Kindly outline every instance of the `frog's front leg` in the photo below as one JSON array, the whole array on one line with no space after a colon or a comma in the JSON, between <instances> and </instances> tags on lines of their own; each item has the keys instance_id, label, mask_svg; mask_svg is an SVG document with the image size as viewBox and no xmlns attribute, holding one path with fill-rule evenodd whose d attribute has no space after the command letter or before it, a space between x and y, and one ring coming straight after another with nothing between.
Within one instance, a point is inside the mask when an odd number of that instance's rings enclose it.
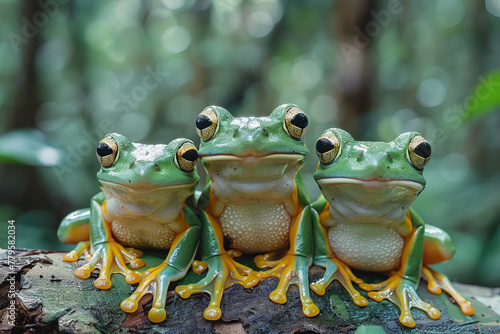
<instances>
[{"instance_id":1,"label":"frog's front leg","mask_svg":"<svg viewBox=\"0 0 500 334\"><path fill-rule=\"evenodd\" d=\"M149 319L153 322L160 322L166 319L166 312L165 307L168 289L170 282L182 279L186 274L194 258L199 242L201 231L201 224L199 220L192 211L188 207L184 207L182 212L178 219L187 223L191 226L176 236L172 244L169 252L163 263L156 267L147 270L135 292L121 303L121 307L125 312L132 313L136 311L138 307L138 303L146 294L151 293L154 297L152 307L148 314Z\"/></svg>"},{"instance_id":2,"label":"frog's front leg","mask_svg":"<svg viewBox=\"0 0 500 334\"><path fill-rule=\"evenodd\" d=\"M176 287L176 292L183 298L187 298L194 293L207 293L211 295L211 299L209 305L204 312L204 317L208 320L218 320L221 316L221 312L220 305L224 290L236 284L239 284L246 288L254 286L258 283L259 279L258 274L250 268L235 261L232 257L241 255L241 252L230 251L226 252L223 246L223 235L220 227L213 217L204 211L201 212L200 219L202 223L201 248L201 253L203 261L193 261L193 270L197 273L202 272L208 268L208 272L204 279L195 284L181 285Z\"/></svg>"},{"instance_id":3,"label":"frog's front leg","mask_svg":"<svg viewBox=\"0 0 500 334\"><path fill-rule=\"evenodd\" d=\"M137 258L142 255L142 252L133 250L127 250L113 239L109 222L104 219L103 214L106 204L103 192L92 197L90 211L90 229L91 257L86 259L87 263L75 270L75 275L80 278L87 279L95 268L100 270L99 278L94 281L94 287L101 289L109 289L112 284L110 278L113 273L119 273L126 276L126 282L130 284L136 283L140 281L140 275L136 272L129 269L126 264L129 263L133 269L137 269L145 265L144 260Z\"/></svg>"},{"instance_id":4,"label":"frog's front leg","mask_svg":"<svg viewBox=\"0 0 500 334\"><path fill-rule=\"evenodd\" d=\"M391 273L389 279L383 282L375 284L368 284L364 283L359 285L364 290L369 291L368 296L375 301L380 302L384 299L391 300L400 310L400 315L399 320L404 326L411 327L415 327L415 322L411 314L411 308L414 307L421 309L432 319L439 319L441 315L440 311L428 303L422 301L418 295L416 290L420 276L422 265L423 242L424 236L424 225L420 218L411 209L406 219L410 219L412 226L412 230L405 243L401 258L401 265L399 270Z\"/></svg>"},{"instance_id":5,"label":"frog's front leg","mask_svg":"<svg viewBox=\"0 0 500 334\"><path fill-rule=\"evenodd\" d=\"M450 236L444 231L432 225L426 225L424 237L423 260L422 277L427 283L427 290L432 293L437 295L441 294L443 290L449 294L457 303L465 315L471 315L475 314L475 310L467 300L456 291L449 280L445 275L441 274L428 266L429 265L443 262L452 258L455 252L455 246Z\"/></svg>"},{"instance_id":6,"label":"frog's front leg","mask_svg":"<svg viewBox=\"0 0 500 334\"><path fill-rule=\"evenodd\" d=\"M360 284L364 281L355 276L347 265L335 256L330 246L327 229L321 223L321 219L317 212L322 212L326 215L329 215L329 205L326 200L311 204L311 215L314 234L314 259L313 263L318 266L325 268L325 272L322 278L310 286L312 290L321 296L325 294L327 288L333 280L338 280L344 287L351 296L355 304L361 307L367 306L368 302L366 298L359 293L354 287L352 283Z\"/></svg>"},{"instance_id":7,"label":"frog's front leg","mask_svg":"<svg viewBox=\"0 0 500 334\"><path fill-rule=\"evenodd\" d=\"M290 230L290 249L286 255L281 259L276 261L268 260L273 254L258 255L254 260L258 268L273 268L259 273L262 278L273 277L279 279L278 287L268 296L273 301L282 304L286 303L287 299L287 292L290 285L295 284L298 286L304 314L310 318L319 314L319 309L312 300L309 293L309 277L308 279L309 268L312 262L313 248L313 235L311 227L311 211L309 206L306 206L294 220L291 225Z\"/></svg>"}]
</instances>

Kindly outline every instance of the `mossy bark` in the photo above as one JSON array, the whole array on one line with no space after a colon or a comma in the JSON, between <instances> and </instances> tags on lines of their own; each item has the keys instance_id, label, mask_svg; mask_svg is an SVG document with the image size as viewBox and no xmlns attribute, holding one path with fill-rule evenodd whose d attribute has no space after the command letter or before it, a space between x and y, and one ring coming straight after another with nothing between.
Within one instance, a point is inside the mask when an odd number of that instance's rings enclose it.
<instances>
[{"instance_id":1,"label":"mossy bark","mask_svg":"<svg viewBox=\"0 0 500 334\"><path fill-rule=\"evenodd\" d=\"M37 332L112 333L118 332L195 333L354 333L359 326L374 325L379 326L389 333L500 333L500 316L493 312L500 310L500 288L494 289L457 284L457 288L471 301L477 312L475 316L464 316L446 295L435 296L427 292L423 283L417 290L422 299L429 302L442 311L440 320L432 320L419 310L412 310L417 326L413 329L407 329L398 322L398 309L389 302L378 303L371 300L366 308L357 307L343 288L335 281L323 296L312 295L321 312L317 317L308 318L303 315L297 288L292 286L287 303L282 305L271 302L267 296L276 286L277 280L271 278L263 281L250 290L235 286L226 290L221 306L223 313L222 318L215 322L206 321L201 314L209 302L209 295L195 295L183 301L173 290L169 292L167 303L167 319L159 324L152 324L147 317L147 312L151 306L151 297L142 299L138 310L132 314L124 313L119 306L120 302L131 294L134 288L126 283L121 275L113 276L113 287L108 290L98 290L93 285L94 276L84 281L72 275L78 264L62 262L62 253L50 253L34 251L24 251L18 253L8 264L5 258L0 267L0 333L23 333L30 329ZM10 300L9 293L15 287L15 328L8 322ZM159 257L144 255L146 262L152 266L162 261ZM320 268L312 267L312 280L320 277L323 272ZM199 280L199 276L191 272L181 283ZM365 280L376 279L381 277L362 276Z\"/></svg>"}]
</instances>

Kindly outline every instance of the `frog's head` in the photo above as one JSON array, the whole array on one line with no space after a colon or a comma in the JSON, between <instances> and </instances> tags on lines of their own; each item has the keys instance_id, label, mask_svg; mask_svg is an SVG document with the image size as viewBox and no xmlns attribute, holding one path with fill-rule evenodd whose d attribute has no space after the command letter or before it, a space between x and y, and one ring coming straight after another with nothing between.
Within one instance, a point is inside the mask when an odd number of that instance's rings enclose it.
<instances>
[{"instance_id":1,"label":"frog's head","mask_svg":"<svg viewBox=\"0 0 500 334\"><path fill-rule=\"evenodd\" d=\"M216 106L207 107L199 114L196 120L196 129L201 141L199 152L200 157L215 188L219 185L240 186L246 184L245 189L254 188L254 193L264 195L263 189L269 187L275 182L282 180L284 176L292 179L290 183L294 185L293 180L306 159L308 152L303 140L304 135L307 129L308 119L304 112L295 105L288 104L279 106L267 117L233 117L226 109Z\"/></svg>"},{"instance_id":2,"label":"frog's head","mask_svg":"<svg viewBox=\"0 0 500 334\"><path fill-rule=\"evenodd\" d=\"M101 165L101 170L96 174L102 187L112 187L122 189L126 188L130 191L145 191L164 187L175 188L194 188L199 180L195 167L198 160L198 154L193 142L187 139L180 138L172 141L166 145L149 145L130 142L125 136L115 133L107 134L98 144L96 152L97 158Z\"/></svg>"},{"instance_id":3,"label":"frog's head","mask_svg":"<svg viewBox=\"0 0 500 334\"><path fill-rule=\"evenodd\" d=\"M308 125L308 119L304 112L294 105L282 105L277 108L267 117L243 117L235 118L224 108L216 106L207 107L199 114L196 120L196 129L201 141L199 154L202 159L212 156L221 155L230 155L240 157L261 157L273 154L280 154L297 155L302 161L309 153L302 140Z\"/></svg>"},{"instance_id":4,"label":"frog's head","mask_svg":"<svg viewBox=\"0 0 500 334\"><path fill-rule=\"evenodd\" d=\"M349 133L343 130L333 128L327 130L321 135L316 144L316 152L320 162L314 177L325 197L330 203L332 214L338 218L349 216L351 221L363 221L367 219L377 219L395 222L402 222L410 205L424 188L426 183L423 173L424 166L428 163L431 153L431 148L428 142L419 134L415 132L409 132L401 134L391 142L359 142L353 139Z\"/></svg>"}]
</instances>

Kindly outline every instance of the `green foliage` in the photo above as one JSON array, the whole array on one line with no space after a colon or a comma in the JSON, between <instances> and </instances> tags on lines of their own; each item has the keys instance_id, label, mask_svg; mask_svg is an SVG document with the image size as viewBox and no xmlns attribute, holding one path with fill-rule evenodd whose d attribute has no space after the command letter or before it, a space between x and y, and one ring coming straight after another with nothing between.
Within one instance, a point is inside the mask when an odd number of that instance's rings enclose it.
<instances>
[{"instance_id":1,"label":"green foliage","mask_svg":"<svg viewBox=\"0 0 500 334\"><path fill-rule=\"evenodd\" d=\"M484 76L479 77L479 81L472 94L468 104L465 105L465 109L464 111L469 118L475 118L480 117L492 112L500 110L500 70L496 70Z\"/></svg>"},{"instance_id":2,"label":"green foliage","mask_svg":"<svg viewBox=\"0 0 500 334\"><path fill-rule=\"evenodd\" d=\"M62 152L58 149L48 144L46 137L42 132L32 129L21 129L19 130L14 130L0 137L0 163L21 164L35 166L55 166L61 163L62 157Z\"/></svg>"}]
</instances>

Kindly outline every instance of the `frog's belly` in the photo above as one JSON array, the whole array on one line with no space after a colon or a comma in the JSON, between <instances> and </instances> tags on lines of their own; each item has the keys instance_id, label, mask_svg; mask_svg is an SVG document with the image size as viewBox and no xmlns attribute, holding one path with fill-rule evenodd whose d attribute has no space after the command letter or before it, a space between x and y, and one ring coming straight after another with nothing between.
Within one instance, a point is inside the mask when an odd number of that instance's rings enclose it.
<instances>
[{"instance_id":1,"label":"frog's belly","mask_svg":"<svg viewBox=\"0 0 500 334\"><path fill-rule=\"evenodd\" d=\"M219 222L221 226L224 236L230 239L231 243L231 247L248 253L259 253L277 250L287 247L289 243L289 230L291 218L285 209L283 205L274 205L248 204L246 205L227 205L219 218Z\"/></svg>"},{"instance_id":2,"label":"frog's belly","mask_svg":"<svg viewBox=\"0 0 500 334\"><path fill-rule=\"evenodd\" d=\"M127 219L121 219L119 220L113 220L111 224L112 234L117 242L125 246L141 248L146 248L169 249L176 234L176 232L164 224L149 220Z\"/></svg>"},{"instance_id":3,"label":"frog's belly","mask_svg":"<svg viewBox=\"0 0 500 334\"><path fill-rule=\"evenodd\" d=\"M386 271L399 268L404 243L404 239L399 235L395 229L376 224L339 224L328 229L328 235L330 244L335 255L351 267L355 269L371 271Z\"/></svg>"}]
</instances>

